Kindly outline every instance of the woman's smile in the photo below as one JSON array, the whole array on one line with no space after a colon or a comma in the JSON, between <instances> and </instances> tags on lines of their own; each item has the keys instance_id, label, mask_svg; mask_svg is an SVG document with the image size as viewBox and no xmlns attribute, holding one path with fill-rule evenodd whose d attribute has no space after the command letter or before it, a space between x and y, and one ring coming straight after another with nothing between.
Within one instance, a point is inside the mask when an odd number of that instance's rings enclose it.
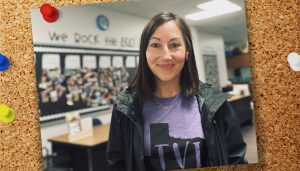
<instances>
[{"instance_id":1,"label":"woman's smile","mask_svg":"<svg viewBox=\"0 0 300 171\"><path fill-rule=\"evenodd\" d=\"M157 64L158 67L162 69L167 70L171 69L176 65L174 64Z\"/></svg>"}]
</instances>

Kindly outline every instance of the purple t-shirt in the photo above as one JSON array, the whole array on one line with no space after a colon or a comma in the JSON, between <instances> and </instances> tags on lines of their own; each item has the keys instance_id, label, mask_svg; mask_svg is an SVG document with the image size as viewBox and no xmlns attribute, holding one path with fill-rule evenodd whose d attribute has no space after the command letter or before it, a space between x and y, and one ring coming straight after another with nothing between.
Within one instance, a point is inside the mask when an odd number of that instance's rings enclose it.
<instances>
[{"instance_id":1,"label":"purple t-shirt","mask_svg":"<svg viewBox=\"0 0 300 171\"><path fill-rule=\"evenodd\" d=\"M165 170L172 169L195 168L204 167L206 155L205 148L205 138L203 133L198 103L196 97L186 97L181 93L176 94L178 95L168 98L155 98L155 100L149 100L145 102L143 107L144 127L144 140L145 162L147 168L151 170Z\"/></svg>"}]
</instances>

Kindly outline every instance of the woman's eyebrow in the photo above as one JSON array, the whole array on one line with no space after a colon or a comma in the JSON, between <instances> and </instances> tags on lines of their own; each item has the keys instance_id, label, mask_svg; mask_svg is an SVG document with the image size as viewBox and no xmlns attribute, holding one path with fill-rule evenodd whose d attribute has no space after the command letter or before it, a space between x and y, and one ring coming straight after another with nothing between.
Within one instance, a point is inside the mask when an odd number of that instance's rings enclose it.
<instances>
[{"instance_id":1,"label":"woman's eyebrow","mask_svg":"<svg viewBox=\"0 0 300 171\"><path fill-rule=\"evenodd\" d=\"M180 38L178 37L174 37L176 38L173 38L169 41L180 40Z\"/></svg>"},{"instance_id":2,"label":"woman's eyebrow","mask_svg":"<svg viewBox=\"0 0 300 171\"><path fill-rule=\"evenodd\" d=\"M170 39L170 41L179 40L181 39L179 37L175 37L175 38ZM157 37L153 37L149 40L156 39L160 41L161 39Z\"/></svg>"},{"instance_id":3,"label":"woman's eyebrow","mask_svg":"<svg viewBox=\"0 0 300 171\"><path fill-rule=\"evenodd\" d=\"M160 41L160 38L154 37L153 37L149 40L154 39L156 39Z\"/></svg>"}]
</instances>

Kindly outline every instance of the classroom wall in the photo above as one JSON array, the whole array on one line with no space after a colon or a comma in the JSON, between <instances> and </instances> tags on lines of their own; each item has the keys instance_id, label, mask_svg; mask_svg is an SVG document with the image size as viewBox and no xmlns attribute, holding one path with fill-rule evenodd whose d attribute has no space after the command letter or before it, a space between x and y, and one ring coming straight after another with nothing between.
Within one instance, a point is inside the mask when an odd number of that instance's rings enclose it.
<instances>
[{"instance_id":1,"label":"classroom wall","mask_svg":"<svg viewBox=\"0 0 300 171\"><path fill-rule=\"evenodd\" d=\"M200 48L198 47L202 47L199 45L203 42L200 41L198 32L197 28L193 27L190 27L190 31L191 30L193 44L194 52L196 58L195 58L197 66L199 78L201 81L205 82L206 78L205 77L205 73L203 59L203 55L202 57L203 50Z\"/></svg>"},{"instance_id":2,"label":"classroom wall","mask_svg":"<svg viewBox=\"0 0 300 171\"><path fill-rule=\"evenodd\" d=\"M134 50L138 50L139 46L140 36L147 20L141 18L112 11L96 6L87 5L85 6L63 7L59 7L60 17L55 23L48 23L44 21L40 13L39 9L35 9L31 10L31 14L33 41L34 44L44 44L68 46L79 46L97 48L119 49ZM97 28L96 19L98 15L105 15L109 21L109 27L107 30L103 31ZM126 46L122 46L122 38L126 38L133 39L133 47ZM106 39L115 39L117 42L115 46L108 43L105 43ZM53 40L49 34L53 36L55 33L61 37Z\"/></svg>"}]
</instances>

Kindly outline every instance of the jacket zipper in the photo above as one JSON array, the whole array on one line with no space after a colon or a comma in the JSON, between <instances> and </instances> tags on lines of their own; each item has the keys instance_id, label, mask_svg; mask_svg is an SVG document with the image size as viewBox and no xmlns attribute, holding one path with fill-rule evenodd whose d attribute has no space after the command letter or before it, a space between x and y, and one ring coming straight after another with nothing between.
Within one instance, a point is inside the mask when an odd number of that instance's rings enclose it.
<instances>
[{"instance_id":1,"label":"jacket zipper","mask_svg":"<svg viewBox=\"0 0 300 171\"><path fill-rule=\"evenodd\" d=\"M200 98L197 98L198 105L200 114L201 114L201 121L202 129L205 124L203 121L204 121L204 113L205 113L203 108L205 99L202 99L203 101L201 105L198 99ZM207 152L208 152L208 156L209 160L208 158L209 164L211 166L213 166L212 159L212 154L210 149L208 147ZM206 134L207 130L208 129L203 129L204 136L206 140L207 144L206 142L206 146L207 148L209 144L210 146L208 139L207 132Z\"/></svg>"},{"instance_id":2,"label":"jacket zipper","mask_svg":"<svg viewBox=\"0 0 300 171\"><path fill-rule=\"evenodd\" d=\"M223 164L223 155L224 157L222 149L224 148L221 148L220 136L219 131L216 124L217 124L215 119L214 121L213 119L213 122L217 135L218 146L220 150L219 149L221 156L221 158L219 158L220 162L219 164L222 165L226 163L224 162Z\"/></svg>"}]
</instances>

